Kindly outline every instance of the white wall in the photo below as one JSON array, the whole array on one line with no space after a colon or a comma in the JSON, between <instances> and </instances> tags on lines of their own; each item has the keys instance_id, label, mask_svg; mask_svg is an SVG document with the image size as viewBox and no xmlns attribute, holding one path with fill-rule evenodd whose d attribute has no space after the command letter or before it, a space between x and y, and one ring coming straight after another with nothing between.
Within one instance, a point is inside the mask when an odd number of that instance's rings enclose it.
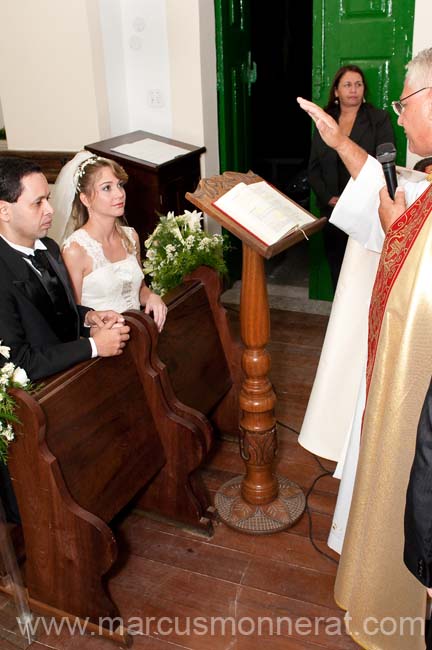
<instances>
[{"instance_id":1,"label":"white wall","mask_svg":"<svg viewBox=\"0 0 432 650\"><path fill-rule=\"evenodd\" d=\"M165 0L122 0L123 22L123 38L125 58L125 70L130 128L131 132L140 129L171 138L172 106L171 106L166 7Z\"/></svg>"},{"instance_id":2,"label":"white wall","mask_svg":"<svg viewBox=\"0 0 432 650\"><path fill-rule=\"evenodd\" d=\"M90 0L2 0L1 7L0 72L0 84L3 110L7 131L9 147L14 149L57 150L75 150L85 144L108 136L108 118L104 68L101 56L102 50L97 4Z\"/></svg>"},{"instance_id":3,"label":"white wall","mask_svg":"<svg viewBox=\"0 0 432 650\"><path fill-rule=\"evenodd\" d=\"M209 176L219 171L218 148L215 33L213 0L2 0L2 37L0 41L0 87L9 148L35 150L77 150L88 143L136 130L143 130L198 146L206 146L207 152L202 158L202 174Z\"/></svg>"},{"instance_id":4,"label":"white wall","mask_svg":"<svg viewBox=\"0 0 432 650\"><path fill-rule=\"evenodd\" d=\"M114 136L129 132L130 126L125 69L125 62L123 32L123 12L119 0L99 0L99 9L103 48L107 98L109 113L109 130L110 136Z\"/></svg>"},{"instance_id":5,"label":"white wall","mask_svg":"<svg viewBox=\"0 0 432 650\"><path fill-rule=\"evenodd\" d=\"M416 55L420 51L426 48L432 47L432 40L430 28L432 17L432 3L428 0L416 0L414 23L413 46L413 55Z\"/></svg>"},{"instance_id":6,"label":"white wall","mask_svg":"<svg viewBox=\"0 0 432 650\"><path fill-rule=\"evenodd\" d=\"M216 72L215 29L213 0L99 0L105 57L105 71L110 112L110 126L112 135L138 130L146 131L198 146L206 146L206 154L201 157L202 176L211 176L219 171Z\"/></svg>"},{"instance_id":7,"label":"white wall","mask_svg":"<svg viewBox=\"0 0 432 650\"><path fill-rule=\"evenodd\" d=\"M207 148L206 153L201 156L201 177L209 177L219 172L219 154L216 76L215 24L213 0L167 0L167 16L172 106L172 138ZM220 232L220 226L205 214L206 229L210 232Z\"/></svg>"},{"instance_id":8,"label":"white wall","mask_svg":"<svg viewBox=\"0 0 432 650\"><path fill-rule=\"evenodd\" d=\"M111 134L116 135L137 130L146 131L198 146L206 146L206 152L201 158L201 176L210 176L219 172L215 34L214 5L213 0L99 0L104 47L107 90L109 101ZM208 219L207 226L210 231L219 230L218 226Z\"/></svg>"},{"instance_id":9,"label":"white wall","mask_svg":"<svg viewBox=\"0 0 432 650\"><path fill-rule=\"evenodd\" d=\"M202 176L210 176L219 172L217 98L217 90L214 6L213 0L167 0L167 16L172 106L172 132L173 138L193 144L206 147L207 151L202 160Z\"/></svg>"},{"instance_id":10,"label":"white wall","mask_svg":"<svg viewBox=\"0 0 432 650\"><path fill-rule=\"evenodd\" d=\"M172 128L171 124L170 75L168 51L166 8L165 0L99 0L99 6L103 38L105 62L105 72L110 114L110 131L113 136L137 130L142 130L170 137Z\"/></svg>"},{"instance_id":11,"label":"white wall","mask_svg":"<svg viewBox=\"0 0 432 650\"><path fill-rule=\"evenodd\" d=\"M99 0L104 45L107 87L110 110L110 123L112 136L130 131L143 130L199 146L206 145L207 152L203 159L203 170L211 176L219 170L218 151L215 33L213 0Z\"/></svg>"}]
</instances>

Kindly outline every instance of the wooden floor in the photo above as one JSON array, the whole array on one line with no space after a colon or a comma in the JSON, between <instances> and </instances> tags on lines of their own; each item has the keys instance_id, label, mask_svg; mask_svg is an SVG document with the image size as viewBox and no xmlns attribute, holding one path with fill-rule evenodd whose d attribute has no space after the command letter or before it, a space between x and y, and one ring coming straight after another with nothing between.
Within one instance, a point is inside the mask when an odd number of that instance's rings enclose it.
<instances>
[{"instance_id":1,"label":"wooden floor","mask_svg":"<svg viewBox=\"0 0 432 650\"><path fill-rule=\"evenodd\" d=\"M309 519L306 513L292 529L269 536L250 536L233 531L220 522L216 524L214 537L207 539L167 524L150 520L131 512L121 524L124 549L121 568L109 583L110 590L120 609L124 622L135 632L133 646L137 650L170 650L183 649L206 650L284 650L355 649L359 647L343 632L342 613L335 605L332 594L337 564L318 552L310 542ZM271 377L278 398L277 421L299 431L315 373L328 317L283 311L272 311L272 340L269 346L273 362ZM298 445L296 432L279 425L278 473L295 481L307 492L317 477L324 473L317 459ZM328 475L318 481L308 500L314 540L319 549L336 558L326 545L339 482ZM220 442L216 452L202 472L208 489L213 495L221 484L244 471L236 442L225 440ZM63 628L62 633L40 634L32 649L49 647L58 650L108 650L119 645L94 636L74 634ZM233 307L230 312L234 328L238 327L237 313ZM0 640L0 650L10 650L14 645ZM325 468L332 469L333 463L322 461Z\"/></svg>"}]
</instances>

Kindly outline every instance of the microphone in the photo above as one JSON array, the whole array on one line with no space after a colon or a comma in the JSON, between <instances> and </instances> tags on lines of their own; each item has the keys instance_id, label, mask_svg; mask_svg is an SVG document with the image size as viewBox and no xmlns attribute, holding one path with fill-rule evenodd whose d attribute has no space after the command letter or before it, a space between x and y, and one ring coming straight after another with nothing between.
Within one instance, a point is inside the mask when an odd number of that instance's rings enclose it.
<instances>
[{"instance_id":1,"label":"microphone","mask_svg":"<svg viewBox=\"0 0 432 650\"><path fill-rule=\"evenodd\" d=\"M395 192L397 187L397 181L395 163L396 153L396 149L393 143L384 143L379 145L376 150L376 158L382 165L388 191L391 198L394 199Z\"/></svg>"}]
</instances>

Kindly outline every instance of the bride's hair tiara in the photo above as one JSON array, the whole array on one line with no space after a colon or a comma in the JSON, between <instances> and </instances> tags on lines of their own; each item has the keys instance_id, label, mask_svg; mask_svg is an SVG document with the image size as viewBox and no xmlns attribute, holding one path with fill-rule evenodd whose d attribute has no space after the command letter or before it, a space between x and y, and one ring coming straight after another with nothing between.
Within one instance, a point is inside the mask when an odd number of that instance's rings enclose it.
<instances>
[{"instance_id":1,"label":"bride's hair tiara","mask_svg":"<svg viewBox=\"0 0 432 650\"><path fill-rule=\"evenodd\" d=\"M74 175L74 181L76 194L82 191L82 189L80 185L80 181L85 174L86 167L89 165L92 165L100 161L105 160L101 157L97 156L91 156L83 161L77 168Z\"/></svg>"}]
</instances>

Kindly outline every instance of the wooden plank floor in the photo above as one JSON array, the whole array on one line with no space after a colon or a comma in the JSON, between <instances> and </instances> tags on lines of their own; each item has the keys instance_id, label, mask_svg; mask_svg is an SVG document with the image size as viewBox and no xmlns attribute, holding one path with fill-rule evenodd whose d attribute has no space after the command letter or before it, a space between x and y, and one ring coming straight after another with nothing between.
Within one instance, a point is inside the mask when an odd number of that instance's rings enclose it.
<instances>
[{"instance_id":1,"label":"wooden plank floor","mask_svg":"<svg viewBox=\"0 0 432 650\"><path fill-rule=\"evenodd\" d=\"M332 594L337 564L318 552L309 540L309 520L306 513L292 529L269 536L250 536L233 531L220 522L216 524L214 536L209 540L185 530L130 513L120 526L123 543L122 566L108 584L124 619L135 633L133 647L137 650L256 650L317 650L326 648L351 650L359 647L343 632L343 614L335 605ZM315 373L327 321L325 316L274 310L271 315L272 339L269 348L272 358L271 378L278 398L277 421L299 431ZM279 424L279 448L277 472L299 483L306 492L323 470L316 458L298 445L296 432ZM335 503L338 481L327 475L320 479L308 500L315 545L333 558L338 557L327 548L326 543ZM223 482L243 472L236 441L222 440L203 474L207 488L213 495ZM63 628L61 633L41 634L30 649L81 650L108 650L119 645L94 636L74 634ZM230 314L234 329L238 330L238 314L233 307ZM0 640L0 650L10 650L14 645ZM333 463L321 461L325 468L332 469Z\"/></svg>"}]
</instances>

